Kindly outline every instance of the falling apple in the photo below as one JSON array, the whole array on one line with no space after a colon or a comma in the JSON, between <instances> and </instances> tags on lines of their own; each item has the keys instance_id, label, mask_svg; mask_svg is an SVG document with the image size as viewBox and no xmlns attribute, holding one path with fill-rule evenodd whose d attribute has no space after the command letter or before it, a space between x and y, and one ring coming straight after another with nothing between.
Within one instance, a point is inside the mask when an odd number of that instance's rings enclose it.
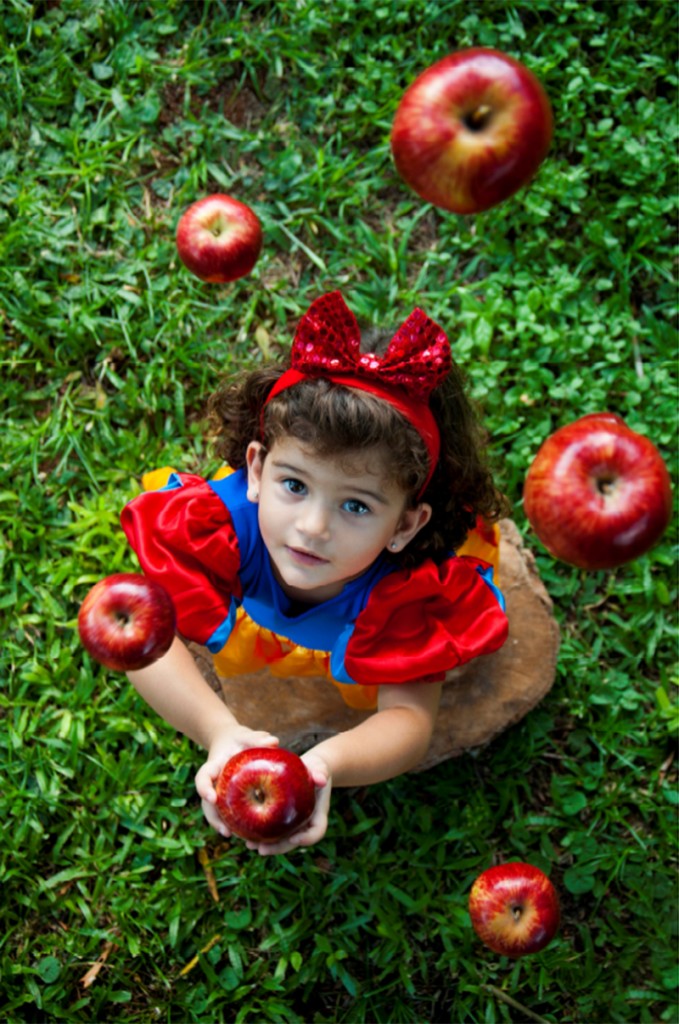
<instances>
[{"instance_id":1,"label":"falling apple","mask_svg":"<svg viewBox=\"0 0 679 1024\"><path fill-rule=\"evenodd\" d=\"M96 583L87 594L79 610L78 627L81 642L91 656L106 667L118 671L136 671L153 663L169 650L175 635L175 610L171 599L163 587L155 581L141 574L123 573L109 576Z\"/></svg>"},{"instance_id":2,"label":"falling apple","mask_svg":"<svg viewBox=\"0 0 679 1024\"><path fill-rule=\"evenodd\" d=\"M492 867L483 872L474 882L469 897L469 911L473 928L485 945L498 954L516 958L541 951L554 937L560 923L560 908L557 892L548 877L536 867L526 863L512 862Z\"/></svg>"},{"instance_id":3,"label":"falling apple","mask_svg":"<svg viewBox=\"0 0 679 1024\"><path fill-rule=\"evenodd\" d=\"M315 805L315 787L304 762L295 754L283 748L248 748L233 756L224 766L217 781L217 811L231 832L247 840L270 844L286 838L299 829L311 818Z\"/></svg>"},{"instance_id":4,"label":"falling apple","mask_svg":"<svg viewBox=\"0 0 679 1024\"><path fill-rule=\"evenodd\" d=\"M406 183L422 198L443 209L462 214L478 213L496 205L509 197L533 177L548 151L553 131L552 110L544 89L533 73L513 58L490 48L474 48L454 53L428 68L405 90L394 119L391 136L391 147L397 170Z\"/></svg>"},{"instance_id":5,"label":"falling apple","mask_svg":"<svg viewBox=\"0 0 679 1024\"><path fill-rule=\"evenodd\" d=\"M631 430L619 416L609 413L588 414L554 432L542 445L528 471L524 486L524 508L530 523L541 542L554 557L574 566L590 570L612 569L641 556L661 538L671 518L672 498L669 474L660 453L648 438Z\"/></svg>"},{"instance_id":6,"label":"falling apple","mask_svg":"<svg viewBox=\"0 0 679 1024\"><path fill-rule=\"evenodd\" d=\"M257 261L262 247L262 231L259 219L249 206L226 194L214 194L197 201L184 212L177 225L176 240L178 255L186 267L198 277L207 282L222 283L233 281L249 274Z\"/></svg>"}]
</instances>

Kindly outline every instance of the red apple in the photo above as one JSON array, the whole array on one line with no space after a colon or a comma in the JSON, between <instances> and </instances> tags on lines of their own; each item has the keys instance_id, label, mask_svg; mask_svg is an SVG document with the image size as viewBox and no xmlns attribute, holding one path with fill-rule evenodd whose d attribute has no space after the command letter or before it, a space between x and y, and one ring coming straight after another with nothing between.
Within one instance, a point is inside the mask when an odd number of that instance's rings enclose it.
<instances>
[{"instance_id":1,"label":"red apple","mask_svg":"<svg viewBox=\"0 0 679 1024\"><path fill-rule=\"evenodd\" d=\"M176 240L178 255L187 268L202 280L213 283L223 283L233 281L250 273L256 263L262 247L262 231L260 221L251 208L238 200L225 194L214 194L197 201L186 210L178 222Z\"/></svg>"},{"instance_id":2,"label":"red apple","mask_svg":"<svg viewBox=\"0 0 679 1024\"><path fill-rule=\"evenodd\" d=\"M672 499L669 474L660 453L648 438L633 431L616 415L608 413L588 414L559 429L542 444L527 474L524 487L524 506L526 514L539 539L554 557L575 566L590 570L615 568L640 556L659 540L671 519Z\"/></svg>"},{"instance_id":3,"label":"red apple","mask_svg":"<svg viewBox=\"0 0 679 1024\"><path fill-rule=\"evenodd\" d=\"M505 200L533 177L546 154L552 138L553 121L550 103L538 79L523 65L505 54L489 48L474 48L453 53L427 69L405 90L394 119L391 136L391 148L398 172L410 187L424 199L446 210L462 214L479 213Z\"/></svg>"},{"instance_id":4,"label":"red apple","mask_svg":"<svg viewBox=\"0 0 679 1024\"><path fill-rule=\"evenodd\" d=\"M557 893L549 878L536 867L525 863L507 863L486 869L474 882L469 897L469 911L473 928L483 943L496 953L516 958L542 950L554 937L560 923L560 909Z\"/></svg>"},{"instance_id":5,"label":"red apple","mask_svg":"<svg viewBox=\"0 0 679 1024\"><path fill-rule=\"evenodd\" d=\"M249 748L233 756L224 766L217 781L217 811L231 832L245 839L262 843L274 843L286 838L303 826L311 818L315 805L315 787L304 762L295 754L285 749L273 748Z\"/></svg>"},{"instance_id":6,"label":"red apple","mask_svg":"<svg viewBox=\"0 0 679 1024\"><path fill-rule=\"evenodd\" d=\"M112 575L101 580L88 592L79 610L78 628L81 641L91 656L105 666L116 671L132 671L144 668L160 658L171 646L175 633L175 610L171 598L160 584L142 574L125 573Z\"/></svg>"}]
</instances>

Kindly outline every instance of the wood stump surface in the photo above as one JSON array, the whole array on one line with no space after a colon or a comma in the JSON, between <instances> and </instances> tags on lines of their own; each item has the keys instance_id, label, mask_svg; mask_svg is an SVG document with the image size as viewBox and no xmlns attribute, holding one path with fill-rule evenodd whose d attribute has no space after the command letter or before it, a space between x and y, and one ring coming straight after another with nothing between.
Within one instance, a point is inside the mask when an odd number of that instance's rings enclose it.
<instances>
[{"instance_id":1,"label":"wood stump surface","mask_svg":"<svg viewBox=\"0 0 679 1024\"><path fill-rule=\"evenodd\" d=\"M560 633L552 612L552 603L538 575L531 552L525 548L514 522L505 519L501 524L500 585L507 602L509 636L504 646L494 654L483 656L450 673L445 683L432 742L425 758L415 770L423 770L485 744L524 717L547 693L554 682ZM282 746L301 752L322 739L352 727L372 713L346 707L338 691L327 680L311 678L274 679L266 670L226 679L217 677L208 650L193 643L189 645L203 674L243 724L253 728L265 729L278 736Z\"/></svg>"}]
</instances>

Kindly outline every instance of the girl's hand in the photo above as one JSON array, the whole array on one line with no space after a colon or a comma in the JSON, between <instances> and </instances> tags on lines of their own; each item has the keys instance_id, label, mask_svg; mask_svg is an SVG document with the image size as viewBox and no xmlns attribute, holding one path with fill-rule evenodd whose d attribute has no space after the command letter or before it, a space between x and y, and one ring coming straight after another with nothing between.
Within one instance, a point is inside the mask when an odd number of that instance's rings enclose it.
<instances>
[{"instance_id":1,"label":"girl's hand","mask_svg":"<svg viewBox=\"0 0 679 1024\"><path fill-rule=\"evenodd\" d=\"M247 841L246 846L251 850L256 851L263 856L288 853L296 848L310 846L320 841L327 830L329 808L332 786L332 778L327 764L319 755L310 752L301 756L316 787L316 804L311 818L303 827L281 842L273 844L264 844Z\"/></svg>"},{"instance_id":2,"label":"girl's hand","mask_svg":"<svg viewBox=\"0 0 679 1024\"><path fill-rule=\"evenodd\" d=\"M231 832L219 816L215 807L217 797L215 785L223 767L230 758L242 750L254 747L274 747L278 745L278 739L267 732L252 730L239 724L220 733L210 746L207 760L198 771L195 778L196 789L202 800L202 810L209 824L223 837L231 837Z\"/></svg>"}]
</instances>

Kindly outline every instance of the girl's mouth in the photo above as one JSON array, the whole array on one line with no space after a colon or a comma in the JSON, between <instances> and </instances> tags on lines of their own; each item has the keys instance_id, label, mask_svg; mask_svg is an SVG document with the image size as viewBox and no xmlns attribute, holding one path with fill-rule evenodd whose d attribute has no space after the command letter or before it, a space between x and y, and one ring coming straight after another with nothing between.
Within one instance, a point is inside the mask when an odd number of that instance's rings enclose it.
<instances>
[{"instance_id":1,"label":"girl's mouth","mask_svg":"<svg viewBox=\"0 0 679 1024\"><path fill-rule=\"evenodd\" d=\"M287 549L294 561L307 566L316 566L328 564L328 560L314 554L305 550L292 547L288 547Z\"/></svg>"}]
</instances>

